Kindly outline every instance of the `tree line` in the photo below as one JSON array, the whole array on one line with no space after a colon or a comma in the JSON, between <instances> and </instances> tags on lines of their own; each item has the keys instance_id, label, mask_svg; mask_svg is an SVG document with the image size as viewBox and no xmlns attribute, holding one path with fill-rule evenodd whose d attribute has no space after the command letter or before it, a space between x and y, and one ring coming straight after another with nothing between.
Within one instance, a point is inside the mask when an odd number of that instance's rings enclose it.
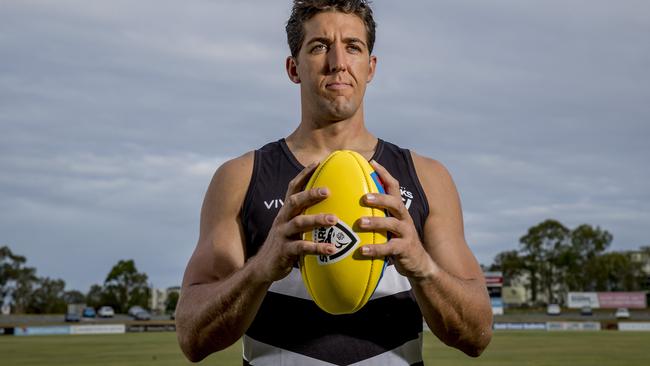
<instances>
[{"instance_id":1,"label":"tree line","mask_svg":"<svg viewBox=\"0 0 650 366\"><path fill-rule=\"evenodd\" d=\"M607 251L613 239L613 235L606 230L585 223L571 230L555 219L548 219L528 229L527 233L519 239L519 249L501 252L496 256L490 270L502 270L505 282L517 278L525 279L524 287L530 292L533 305L540 303L540 294L544 294L547 302L563 303L564 296L568 291L586 292L609 291L631 291L650 290L648 275L643 272L643 263L633 259L630 252ZM650 257L650 247L645 247L640 250Z\"/></svg>"},{"instance_id":2,"label":"tree line","mask_svg":"<svg viewBox=\"0 0 650 366\"><path fill-rule=\"evenodd\" d=\"M540 294L549 302L563 302L564 294L570 291L629 291L650 290L650 279L642 270L643 263L634 260L629 252L607 251L614 237L608 231L588 224L583 224L571 230L555 219L548 219L528 229L519 240L519 249L500 252L488 269L502 271L506 283L517 278L524 278L524 287L530 292L532 304L541 303ZM133 260L121 260L111 268L103 284L93 284L86 294L76 290L65 291L65 280L37 276L35 268L27 266L25 257L13 253L6 245L0 248L0 304L9 302L13 313L65 313L67 304L84 303L95 308L106 305L112 306L117 313L126 313L131 306L149 307L150 290L147 284L147 274L138 271ZM178 299L177 293L167 299L166 310L173 313ZM640 250L650 257L650 247L645 247Z\"/></svg>"},{"instance_id":3,"label":"tree line","mask_svg":"<svg viewBox=\"0 0 650 366\"><path fill-rule=\"evenodd\" d=\"M101 306L110 306L118 313L126 313L130 307L138 305L145 309L149 309L150 290L147 284L148 276L144 273L138 271L133 260L121 260L111 268L105 279L103 284L93 284L87 293L76 290L65 291L65 280L46 277L38 277L35 268L27 266L25 256L14 254L8 246L2 246L0 250L0 304L10 304L13 313L32 313L36 314L65 313L68 304L83 304L97 308ZM178 300L173 295L170 301ZM175 302L169 306L175 308Z\"/></svg>"}]
</instances>

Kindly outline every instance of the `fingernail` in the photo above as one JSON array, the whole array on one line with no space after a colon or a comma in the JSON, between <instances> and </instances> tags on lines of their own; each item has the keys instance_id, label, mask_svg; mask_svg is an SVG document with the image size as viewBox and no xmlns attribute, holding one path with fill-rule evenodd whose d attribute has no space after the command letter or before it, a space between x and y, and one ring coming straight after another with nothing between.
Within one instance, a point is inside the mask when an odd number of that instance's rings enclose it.
<instances>
[{"instance_id":1,"label":"fingernail","mask_svg":"<svg viewBox=\"0 0 650 366\"><path fill-rule=\"evenodd\" d=\"M376 200L376 196L373 194L367 194L366 196L366 200L370 202L374 201Z\"/></svg>"},{"instance_id":2,"label":"fingernail","mask_svg":"<svg viewBox=\"0 0 650 366\"><path fill-rule=\"evenodd\" d=\"M333 215L327 215L326 217L326 221L331 224L335 224L337 222L337 218Z\"/></svg>"},{"instance_id":3,"label":"fingernail","mask_svg":"<svg viewBox=\"0 0 650 366\"><path fill-rule=\"evenodd\" d=\"M366 226L370 224L370 220L368 218L364 217L365 218L361 218L361 224L364 226Z\"/></svg>"},{"instance_id":4,"label":"fingernail","mask_svg":"<svg viewBox=\"0 0 650 366\"><path fill-rule=\"evenodd\" d=\"M327 196L329 192L329 190L327 188L323 187L318 189L318 192L320 196Z\"/></svg>"},{"instance_id":5,"label":"fingernail","mask_svg":"<svg viewBox=\"0 0 650 366\"><path fill-rule=\"evenodd\" d=\"M370 254L370 248L369 248L366 246L365 246L361 248L361 252L363 255L367 255Z\"/></svg>"}]
</instances>

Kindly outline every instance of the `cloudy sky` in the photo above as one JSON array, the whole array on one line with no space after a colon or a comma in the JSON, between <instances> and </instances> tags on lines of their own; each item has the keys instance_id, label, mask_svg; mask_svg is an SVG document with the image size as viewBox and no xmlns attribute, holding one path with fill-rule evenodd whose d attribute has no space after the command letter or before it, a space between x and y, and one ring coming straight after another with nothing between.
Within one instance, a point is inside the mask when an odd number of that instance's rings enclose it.
<instances>
[{"instance_id":1,"label":"cloudy sky","mask_svg":"<svg viewBox=\"0 0 650 366\"><path fill-rule=\"evenodd\" d=\"M215 169L224 161L289 134L299 122L299 90L285 76L284 63L288 52L283 31L290 8L290 1L158 1L63 1L1 0L0 5L0 243L25 256L40 275L65 279L69 289L87 290L92 283L102 283L111 266L121 259L133 259L156 287L179 285L185 265L197 241L199 213L204 192ZM488 265L499 251L514 249L527 228L547 218L556 218L571 228L583 223L600 226L614 234L613 250L635 249L650 242L650 1L552 0L541 1L499 0L392 1L376 0L378 74L366 94L366 123L374 134L443 162L452 173L462 198L467 239L480 262Z\"/></svg>"}]
</instances>

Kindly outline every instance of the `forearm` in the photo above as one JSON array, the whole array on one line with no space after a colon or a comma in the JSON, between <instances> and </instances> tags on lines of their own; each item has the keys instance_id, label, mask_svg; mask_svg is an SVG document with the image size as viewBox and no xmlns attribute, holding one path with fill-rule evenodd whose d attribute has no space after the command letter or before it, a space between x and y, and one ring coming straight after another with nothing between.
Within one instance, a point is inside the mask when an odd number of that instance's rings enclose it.
<instances>
[{"instance_id":1,"label":"forearm","mask_svg":"<svg viewBox=\"0 0 650 366\"><path fill-rule=\"evenodd\" d=\"M198 284L189 284L183 288L177 311L176 321L178 342L187 358L194 362L201 360L211 353L221 350L231 345L241 337L252 322L264 298L270 283L260 279L252 259L230 276L218 282Z\"/></svg>"},{"instance_id":2,"label":"forearm","mask_svg":"<svg viewBox=\"0 0 650 366\"><path fill-rule=\"evenodd\" d=\"M492 316L490 300L484 283L479 279L465 280L452 275L433 263L430 270L424 278L409 278L418 304L429 327L445 344L459 349L469 355L475 357L479 356L491 340L492 330Z\"/></svg>"}]
</instances>

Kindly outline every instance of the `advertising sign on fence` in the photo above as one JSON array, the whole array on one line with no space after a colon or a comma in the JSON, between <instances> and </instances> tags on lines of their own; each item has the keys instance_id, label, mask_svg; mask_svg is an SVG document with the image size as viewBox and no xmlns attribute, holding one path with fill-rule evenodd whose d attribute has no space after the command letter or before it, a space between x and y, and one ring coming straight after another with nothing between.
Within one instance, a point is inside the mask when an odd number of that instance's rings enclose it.
<instances>
[{"instance_id":1,"label":"advertising sign on fence","mask_svg":"<svg viewBox=\"0 0 650 366\"><path fill-rule=\"evenodd\" d=\"M581 308L587 306L594 308L608 308L613 309L622 307L629 308L646 308L647 306L646 296L645 292L569 292L567 296L567 304L569 308Z\"/></svg>"},{"instance_id":2,"label":"advertising sign on fence","mask_svg":"<svg viewBox=\"0 0 650 366\"><path fill-rule=\"evenodd\" d=\"M540 322L521 323L517 323L511 322L513 323L494 323L494 330L546 330L546 323Z\"/></svg>"},{"instance_id":3,"label":"advertising sign on fence","mask_svg":"<svg viewBox=\"0 0 650 366\"><path fill-rule=\"evenodd\" d=\"M125 333L126 329L125 324L99 324L95 325L76 325L70 326L70 334L116 334Z\"/></svg>"},{"instance_id":4,"label":"advertising sign on fence","mask_svg":"<svg viewBox=\"0 0 650 366\"><path fill-rule=\"evenodd\" d=\"M601 330L601 324L598 322L547 322L547 330L552 331L596 331Z\"/></svg>"},{"instance_id":5,"label":"advertising sign on fence","mask_svg":"<svg viewBox=\"0 0 650 366\"><path fill-rule=\"evenodd\" d=\"M587 306L594 308L599 308L598 294L594 292L569 292L567 296L567 304L569 308L581 308Z\"/></svg>"},{"instance_id":6,"label":"advertising sign on fence","mask_svg":"<svg viewBox=\"0 0 650 366\"><path fill-rule=\"evenodd\" d=\"M629 308L647 308L646 295L644 292L600 292L598 294L599 304L601 308L618 308L622 307Z\"/></svg>"},{"instance_id":7,"label":"advertising sign on fence","mask_svg":"<svg viewBox=\"0 0 650 366\"><path fill-rule=\"evenodd\" d=\"M28 327L16 327L14 333L17 336L24 336L47 335L59 335L70 334L70 326L30 326Z\"/></svg>"},{"instance_id":8,"label":"advertising sign on fence","mask_svg":"<svg viewBox=\"0 0 650 366\"><path fill-rule=\"evenodd\" d=\"M650 322L619 322L618 327L619 331L650 331Z\"/></svg>"},{"instance_id":9,"label":"advertising sign on fence","mask_svg":"<svg viewBox=\"0 0 650 366\"><path fill-rule=\"evenodd\" d=\"M504 312L504 308L503 304L502 295L503 277L502 272L485 272L484 275L488 292L491 300L493 315L502 315Z\"/></svg>"}]
</instances>

